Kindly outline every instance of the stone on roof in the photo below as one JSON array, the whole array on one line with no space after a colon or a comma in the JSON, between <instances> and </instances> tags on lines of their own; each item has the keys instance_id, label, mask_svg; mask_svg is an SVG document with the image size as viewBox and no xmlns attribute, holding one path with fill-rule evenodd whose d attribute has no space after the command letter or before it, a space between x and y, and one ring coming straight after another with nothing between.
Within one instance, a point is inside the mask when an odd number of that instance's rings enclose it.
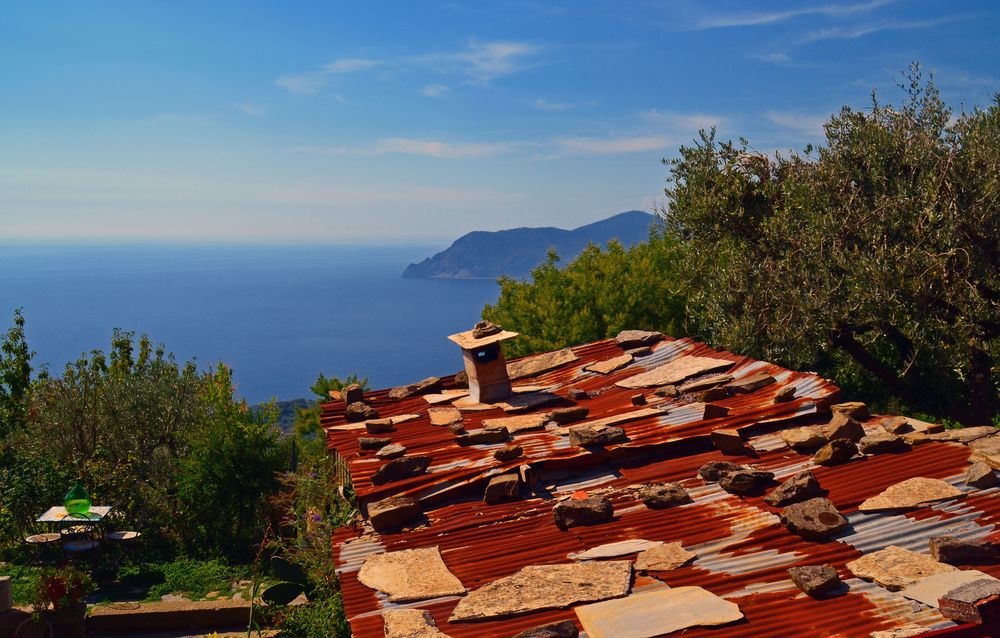
<instances>
[{"instance_id":1,"label":"stone on roof","mask_svg":"<svg viewBox=\"0 0 1000 638\"><path fill-rule=\"evenodd\" d=\"M514 380L543 373L579 359L570 349L566 348L561 350L546 353L513 361L507 364L507 369L510 379Z\"/></svg>"},{"instance_id":2,"label":"stone on roof","mask_svg":"<svg viewBox=\"0 0 1000 638\"><path fill-rule=\"evenodd\" d=\"M600 545L579 553L571 553L566 557L576 560L591 560L605 558L613 558L632 554L636 554L652 548L662 546L664 543L660 541L653 541L642 539L632 539L628 540L620 541Z\"/></svg>"},{"instance_id":3,"label":"stone on roof","mask_svg":"<svg viewBox=\"0 0 1000 638\"><path fill-rule=\"evenodd\" d=\"M735 364L727 360L707 357L691 356L681 356L676 359L646 372L638 374L620 381L616 385L623 388L632 389L661 386L679 383L697 374L730 368Z\"/></svg>"},{"instance_id":4,"label":"stone on roof","mask_svg":"<svg viewBox=\"0 0 1000 638\"><path fill-rule=\"evenodd\" d=\"M622 355L591 364L585 367L583 370L600 374L608 374L619 369L623 368L633 362L633 356L627 353Z\"/></svg>"},{"instance_id":5,"label":"stone on roof","mask_svg":"<svg viewBox=\"0 0 1000 638\"><path fill-rule=\"evenodd\" d=\"M668 571L682 566L697 557L696 553L686 550L680 542L673 542L669 543L661 543L638 554L635 563L635 569L645 571Z\"/></svg>"},{"instance_id":6,"label":"stone on roof","mask_svg":"<svg viewBox=\"0 0 1000 638\"><path fill-rule=\"evenodd\" d=\"M575 611L589 638L650 638L698 626L716 626L732 623L744 617L735 603L725 600L700 587L685 586L638 593L624 598L575 607Z\"/></svg>"},{"instance_id":7,"label":"stone on roof","mask_svg":"<svg viewBox=\"0 0 1000 638\"><path fill-rule=\"evenodd\" d=\"M428 409L428 414L431 424L437 426L446 426L462 420L462 416L460 411L453 407L434 407Z\"/></svg>"},{"instance_id":8,"label":"stone on roof","mask_svg":"<svg viewBox=\"0 0 1000 638\"><path fill-rule=\"evenodd\" d=\"M424 600L445 596L463 595L466 590L459 580L449 571L442 558L437 546L382 553L374 553L367 556L358 576L360 582L366 586L384 593L389 596L389 602L407 602Z\"/></svg>"},{"instance_id":9,"label":"stone on roof","mask_svg":"<svg viewBox=\"0 0 1000 638\"><path fill-rule=\"evenodd\" d=\"M892 485L879 494L862 502L859 507L859 511L866 512L900 509L914 509L938 501L951 499L962 495L962 492L948 483L939 479L914 477Z\"/></svg>"},{"instance_id":10,"label":"stone on roof","mask_svg":"<svg viewBox=\"0 0 1000 638\"><path fill-rule=\"evenodd\" d=\"M647 346L651 346L663 339L662 333L653 331L635 330L622 330L615 338L617 345L623 349L629 349Z\"/></svg>"},{"instance_id":11,"label":"stone on roof","mask_svg":"<svg viewBox=\"0 0 1000 638\"><path fill-rule=\"evenodd\" d=\"M430 612L422 609L396 609L383 611L383 618L385 638L450 638L438 629Z\"/></svg>"},{"instance_id":12,"label":"stone on roof","mask_svg":"<svg viewBox=\"0 0 1000 638\"><path fill-rule=\"evenodd\" d=\"M935 574L921 579L901 590L900 595L937 609L939 599L950 591L968 583L983 579L997 580L992 577L977 570L959 570Z\"/></svg>"},{"instance_id":13,"label":"stone on roof","mask_svg":"<svg viewBox=\"0 0 1000 638\"><path fill-rule=\"evenodd\" d=\"M873 581L891 591L899 591L926 577L945 572L958 571L955 567L941 563L926 555L913 552L897 546L891 545L881 550L866 554L859 558L846 564L847 569L857 577L864 580Z\"/></svg>"},{"instance_id":14,"label":"stone on roof","mask_svg":"<svg viewBox=\"0 0 1000 638\"><path fill-rule=\"evenodd\" d=\"M520 432L540 429L546 424L549 415L544 413L532 414L513 416L491 419L484 419L482 422L483 427L488 429L496 427L501 427L511 434Z\"/></svg>"},{"instance_id":15,"label":"stone on roof","mask_svg":"<svg viewBox=\"0 0 1000 638\"><path fill-rule=\"evenodd\" d=\"M583 561L565 564L526 566L512 575L495 580L471 592L458 603L450 618L451 622L503 617L547 609L562 609L578 603L598 601L627 595L631 587L632 569L630 561Z\"/></svg>"},{"instance_id":16,"label":"stone on roof","mask_svg":"<svg viewBox=\"0 0 1000 638\"><path fill-rule=\"evenodd\" d=\"M447 336L452 341L465 350L472 350L517 337L519 333L501 330L497 333L479 337L474 337L475 329Z\"/></svg>"}]
</instances>

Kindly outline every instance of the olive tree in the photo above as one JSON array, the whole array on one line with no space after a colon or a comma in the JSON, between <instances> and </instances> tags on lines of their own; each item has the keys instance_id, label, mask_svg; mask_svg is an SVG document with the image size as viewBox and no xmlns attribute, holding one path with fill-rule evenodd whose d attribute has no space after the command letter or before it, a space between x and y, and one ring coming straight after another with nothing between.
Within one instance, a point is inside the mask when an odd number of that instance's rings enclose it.
<instances>
[{"instance_id":1,"label":"olive tree","mask_svg":"<svg viewBox=\"0 0 1000 638\"><path fill-rule=\"evenodd\" d=\"M844 108L825 124L825 145L799 153L765 155L754 151L747 141L719 142L713 129L670 161L664 217L670 232L686 245L687 294L706 339L724 347L794 366L830 371L840 381L877 395L884 391L902 403L972 423L988 423L999 409L997 358L1000 354L1000 102L956 115L944 104L932 80L924 81L916 64L906 73L905 98L899 107L881 103L874 93L868 109Z\"/></svg>"}]
</instances>

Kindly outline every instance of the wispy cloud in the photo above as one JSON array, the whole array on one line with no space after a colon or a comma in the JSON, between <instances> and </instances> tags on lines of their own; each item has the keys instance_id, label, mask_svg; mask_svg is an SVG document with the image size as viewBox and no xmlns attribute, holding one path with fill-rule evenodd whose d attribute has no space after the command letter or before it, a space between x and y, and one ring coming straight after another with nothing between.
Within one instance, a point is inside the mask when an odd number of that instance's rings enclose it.
<instances>
[{"instance_id":1,"label":"wispy cloud","mask_svg":"<svg viewBox=\"0 0 1000 638\"><path fill-rule=\"evenodd\" d=\"M666 136L652 136L612 137L579 137L559 139L556 143L559 151L565 154L603 155L655 151L664 149L672 145L673 141Z\"/></svg>"},{"instance_id":2,"label":"wispy cloud","mask_svg":"<svg viewBox=\"0 0 1000 638\"><path fill-rule=\"evenodd\" d=\"M776 125L802 135L815 137L824 135L823 126L830 117L829 113L819 114L808 114L785 111L769 110L763 115L767 120Z\"/></svg>"},{"instance_id":3,"label":"wispy cloud","mask_svg":"<svg viewBox=\"0 0 1000 638\"><path fill-rule=\"evenodd\" d=\"M639 113L642 120L656 124L664 129L686 133L693 133L699 130L722 126L727 120L722 116L700 113L683 113L655 108Z\"/></svg>"},{"instance_id":4,"label":"wispy cloud","mask_svg":"<svg viewBox=\"0 0 1000 638\"><path fill-rule=\"evenodd\" d=\"M295 95L309 95L317 93L327 84L328 79L320 74L304 74L300 75L295 75L283 76L276 79L275 84L280 87Z\"/></svg>"},{"instance_id":5,"label":"wispy cloud","mask_svg":"<svg viewBox=\"0 0 1000 638\"><path fill-rule=\"evenodd\" d=\"M531 104L536 109L547 111L564 111L576 108L578 105L573 103L559 102L551 102L542 98L540 98L533 101Z\"/></svg>"},{"instance_id":6,"label":"wispy cloud","mask_svg":"<svg viewBox=\"0 0 1000 638\"><path fill-rule=\"evenodd\" d=\"M768 25L787 21L799 17L816 15L834 17L844 17L872 11L893 1L894 0L873 0L869 2L850 4L832 4L781 11L761 12L745 12L733 14L723 14L705 17L697 23L697 29L705 29Z\"/></svg>"},{"instance_id":7,"label":"wispy cloud","mask_svg":"<svg viewBox=\"0 0 1000 638\"><path fill-rule=\"evenodd\" d=\"M265 105L248 103L244 103L240 104L234 104L233 107L247 115L254 117L265 117L269 112L269 107Z\"/></svg>"},{"instance_id":8,"label":"wispy cloud","mask_svg":"<svg viewBox=\"0 0 1000 638\"><path fill-rule=\"evenodd\" d=\"M838 27L816 30L807 33L800 39L800 43L806 43L834 39L854 39L884 31L897 31L929 28L964 19L964 16L946 16L941 18L913 21L888 21L850 26Z\"/></svg>"},{"instance_id":9,"label":"wispy cloud","mask_svg":"<svg viewBox=\"0 0 1000 638\"><path fill-rule=\"evenodd\" d=\"M303 95L317 93L330 81L331 76L362 72L377 68L403 70L418 68L439 75L460 77L464 83L472 85L485 85L497 79L537 65L538 61L534 59L544 48L532 43L516 41L496 41L482 42L472 41L463 48L455 51L433 52L407 56L380 58L340 58L323 66L316 71L279 77L276 84L294 94ZM432 97L440 96L447 87L439 82L425 86L421 91Z\"/></svg>"},{"instance_id":10,"label":"wispy cloud","mask_svg":"<svg viewBox=\"0 0 1000 638\"><path fill-rule=\"evenodd\" d=\"M333 147L307 146L291 148L292 152L326 155L340 155L373 156L391 154L415 155L443 159L459 159L478 158L501 154L509 151L517 144L504 142L448 142L438 140L398 137L380 139L369 146L357 147Z\"/></svg>"},{"instance_id":11,"label":"wispy cloud","mask_svg":"<svg viewBox=\"0 0 1000 638\"><path fill-rule=\"evenodd\" d=\"M427 97L436 98L442 97L445 94L450 90L448 86L438 83L435 83L424 86L418 91Z\"/></svg>"},{"instance_id":12,"label":"wispy cloud","mask_svg":"<svg viewBox=\"0 0 1000 638\"><path fill-rule=\"evenodd\" d=\"M770 53L756 54L750 54L749 57L755 59L775 64L788 64L792 62L791 56L786 53L780 52L768 52Z\"/></svg>"},{"instance_id":13,"label":"wispy cloud","mask_svg":"<svg viewBox=\"0 0 1000 638\"><path fill-rule=\"evenodd\" d=\"M383 63L378 60L362 58L343 58L334 61L323 66L324 71L331 74L339 74L350 73L367 70L378 66Z\"/></svg>"}]
</instances>

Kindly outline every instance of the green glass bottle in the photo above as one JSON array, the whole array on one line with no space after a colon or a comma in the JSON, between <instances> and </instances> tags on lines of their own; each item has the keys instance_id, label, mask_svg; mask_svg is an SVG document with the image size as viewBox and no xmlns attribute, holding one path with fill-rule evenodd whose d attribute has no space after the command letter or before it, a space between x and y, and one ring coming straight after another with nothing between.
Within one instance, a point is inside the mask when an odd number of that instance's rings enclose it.
<instances>
[{"instance_id":1,"label":"green glass bottle","mask_svg":"<svg viewBox=\"0 0 1000 638\"><path fill-rule=\"evenodd\" d=\"M65 508L69 514L80 515L87 515L92 504L89 495L82 485L80 479L77 479L75 484L71 490L65 495L64 504Z\"/></svg>"}]
</instances>

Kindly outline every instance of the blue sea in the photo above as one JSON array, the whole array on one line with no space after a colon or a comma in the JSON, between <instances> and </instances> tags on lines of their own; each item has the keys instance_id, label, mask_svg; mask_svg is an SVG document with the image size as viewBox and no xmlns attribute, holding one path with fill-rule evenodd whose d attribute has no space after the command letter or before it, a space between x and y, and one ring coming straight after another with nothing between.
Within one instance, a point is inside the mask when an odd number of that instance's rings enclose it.
<instances>
[{"instance_id":1,"label":"blue sea","mask_svg":"<svg viewBox=\"0 0 1000 638\"><path fill-rule=\"evenodd\" d=\"M252 403L307 396L317 374L367 376L373 388L391 387L433 375L449 375L463 368L460 352L445 336L471 327L479 318L483 305L495 301L500 289L493 281L451 281L402 279L404 266L441 250L443 245L382 246L16 245L0 245L0 330L9 327L14 309L22 306L30 348L36 351L35 368L46 365L57 374L66 363L93 349L107 350L114 327L147 334L182 360L194 358L204 368L221 361L233 367L240 395Z\"/></svg>"}]
</instances>

